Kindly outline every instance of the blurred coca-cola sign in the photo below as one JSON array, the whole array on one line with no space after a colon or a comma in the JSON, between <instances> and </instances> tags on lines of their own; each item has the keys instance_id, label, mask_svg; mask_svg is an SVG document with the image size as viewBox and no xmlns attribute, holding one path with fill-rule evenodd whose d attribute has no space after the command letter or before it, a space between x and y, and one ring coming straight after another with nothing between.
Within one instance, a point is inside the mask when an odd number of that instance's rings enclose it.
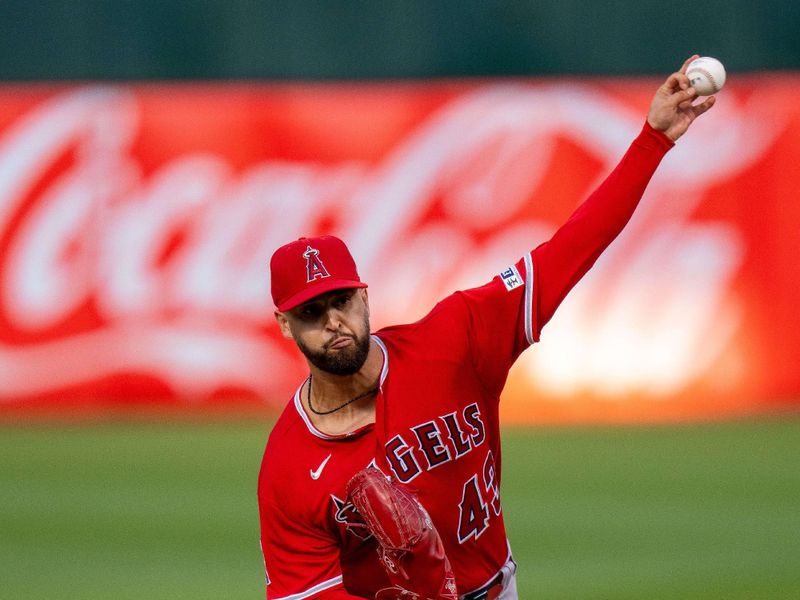
<instances>
[{"instance_id":1,"label":"blurred coca-cola sign","mask_svg":"<svg viewBox=\"0 0 800 600\"><path fill-rule=\"evenodd\" d=\"M69 87L8 87L0 92L0 396L7 407L85 397L111 405L146 396L150 402L222 402L233 396L281 406L303 375L303 363L293 346L277 334L269 292L267 263L274 248L301 235L332 232L346 239L369 286L374 327L416 319L449 291L482 283L546 238L614 165L640 129L654 82L530 82L351 85L192 85ZM782 305L755 272L769 262L781 295L799 300L779 241L769 255L756 247L763 230L752 222L752 191L763 180L775 191L775 162L800 160L787 135L798 130L796 103L785 100L790 80L759 87L758 100L747 85L725 91L714 111L698 122L663 162L629 228L567 300L544 333L542 343L525 354L511 379L505 403L514 417L590 414L624 401L631 416L684 411L689 396L712 412L720 399L738 408L800 384L769 356L771 319L780 317ZM782 210L783 196L766 192L758 204Z\"/></svg>"}]
</instances>

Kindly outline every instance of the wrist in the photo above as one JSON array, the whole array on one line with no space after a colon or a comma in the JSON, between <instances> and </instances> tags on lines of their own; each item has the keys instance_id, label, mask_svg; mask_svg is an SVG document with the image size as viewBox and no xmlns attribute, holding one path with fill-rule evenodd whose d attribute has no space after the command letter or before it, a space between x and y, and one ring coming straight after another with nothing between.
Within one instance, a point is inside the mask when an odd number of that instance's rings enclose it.
<instances>
[{"instance_id":1,"label":"wrist","mask_svg":"<svg viewBox=\"0 0 800 600\"><path fill-rule=\"evenodd\" d=\"M663 131L657 129L652 126L647 119L637 140L643 142L649 147L655 147L663 149L665 152L672 148L675 144L675 141Z\"/></svg>"}]
</instances>

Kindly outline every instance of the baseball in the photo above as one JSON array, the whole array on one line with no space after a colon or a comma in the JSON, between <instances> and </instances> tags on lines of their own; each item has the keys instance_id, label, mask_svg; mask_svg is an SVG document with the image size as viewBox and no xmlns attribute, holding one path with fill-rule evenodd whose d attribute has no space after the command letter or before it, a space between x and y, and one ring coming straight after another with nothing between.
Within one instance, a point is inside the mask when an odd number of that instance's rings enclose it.
<instances>
[{"instance_id":1,"label":"baseball","mask_svg":"<svg viewBox=\"0 0 800 600\"><path fill-rule=\"evenodd\" d=\"M696 91L698 95L705 96L711 95L720 91L724 85L726 80L726 72L722 63L717 59L710 57L700 57L691 62L688 66L686 73L691 85Z\"/></svg>"}]
</instances>

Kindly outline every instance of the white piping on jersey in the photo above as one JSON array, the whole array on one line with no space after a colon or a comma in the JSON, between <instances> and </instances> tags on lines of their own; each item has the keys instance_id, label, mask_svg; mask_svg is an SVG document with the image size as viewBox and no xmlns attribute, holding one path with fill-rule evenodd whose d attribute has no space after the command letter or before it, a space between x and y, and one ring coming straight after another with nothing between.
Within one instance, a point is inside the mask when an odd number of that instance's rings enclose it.
<instances>
[{"instance_id":1,"label":"white piping on jersey","mask_svg":"<svg viewBox=\"0 0 800 600\"><path fill-rule=\"evenodd\" d=\"M339 576L332 578L302 592L279 598L271 599L267 596L269 600L301 600L309 597L319 592L332 587L343 582L343 576L339 574Z\"/></svg>"},{"instance_id":2,"label":"white piping on jersey","mask_svg":"<svg viewBox=\"0 0 800 600\"><path fill-rule=\"evenodd\" d=\"M301 397L300 393L304 384L301 384L294 394L294 404L297 411L311 433L317 437L327 440L334 440L341 439L347 435L330 435L323 432L316 428L312 423L302 403ZM381 387L388 373L388 352L383 342L376 336L372 334L371 339L377 343L383 355L383 364L379 380Z\"/></svg>"},{"instance_id":3,"label":"white piping on jersey","mask_svg":"<svg viewBox=\"0 0 800 600\"><path fill-rule=\"evenodd\" d=\"M259 537L259 546L261 550L262 558L264 565L265 578L266 586L269 586L271 582L270 579L266 563L266 556L264 552L263 538Z\"/></svg>"},{"instance_id":4,"label":"white piping on jersey","mask_svg":"<svg viewBox=\"0 0 800 600\"><path fill-rule=\"evenodd\" d=\"M329 440L336 439L336 436L332 436L324 433L317 429L311 422L302 404L300 397L300 391L302 390L303 384L301 385L295 393L294 400L295 408L311 433L319 438Z\"/></svg>"},{"instance_id":5,"label":"white piping on jersey","mask_svg":"<svg viewBox=\"0 0 800 600\"><path fill-rule=\"evenodd\" d=\"M382 351L384 359L383 366L381 371L379 385L382 387L388 373L388 361L389 363L388 351L383 342L380 338L375 335L372 335L371 338L378 344Z\"/></svg>"},{"instance_id":6,"label":"white piping on jersey","mask_svg":"<svg viewBox=\"0 0 800 600\"><path fill-rule=\"evenodd\" d=\"M527 253L524 257L526 271L525 280L525 330L527 341L530 346L534 343L532 324L533 308L533 286L534 272L531 254Z\"/></svg>"}]
</instances>

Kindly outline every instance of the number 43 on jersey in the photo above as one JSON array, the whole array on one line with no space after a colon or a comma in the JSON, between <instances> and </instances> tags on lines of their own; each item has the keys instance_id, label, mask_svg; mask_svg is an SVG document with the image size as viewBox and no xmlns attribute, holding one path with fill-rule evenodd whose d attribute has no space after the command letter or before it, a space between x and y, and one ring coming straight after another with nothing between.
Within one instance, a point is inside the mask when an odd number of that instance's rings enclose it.
<instances>
[{"instance_id":1,"label":"number 43 on jersey","mask_svg":"<svg viewBox=\"0 0 800 600\"><path fill-rule=\"evenodd\" d=\"M496 516L501 515L501 506L499 492L499 483L497 479L493 454L490 449L487 455L482 473L474 475L466 481L463 487L462 499L459 506L460 513L458 535L459 543L463 543L473 537L477 539L489 526L491 512Z\"/></svg>"}]
</instances>

